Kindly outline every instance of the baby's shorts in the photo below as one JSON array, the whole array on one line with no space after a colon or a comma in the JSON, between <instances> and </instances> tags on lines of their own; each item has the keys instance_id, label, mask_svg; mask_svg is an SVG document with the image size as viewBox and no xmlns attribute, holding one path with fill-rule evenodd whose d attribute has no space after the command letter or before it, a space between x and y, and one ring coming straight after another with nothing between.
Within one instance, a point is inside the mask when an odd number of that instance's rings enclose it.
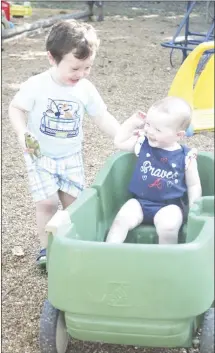
<instances>
[{"instance_id":1,"label":"baby's shorts","mask_svg":"<svg viewBox=\"0 0 215 353\"><path fill-rule=\"evenodd\" d=\"M183 217L183 223L185 223L187 218L187 212L188 214L187 206L184 201L180 198L176 199L174 199L166 201L157 202L149 201L150 200L137 199L141 206L144 216L143 224L154 224L154 217L156 214L160 209L169 205L177 205L181 209Z\"/></svg>"},{"instance_id":2,"label":"baby's shorts","mask_svg":"<svg viewBox=\"0 0 215 353\"><path fill-rule=\"evenodd\" d=\"M30 191L35 202L45 200L49 198L59 190L60 190L76 198L83 189L84 187L84 170L82 157L82 153L78 152L68 157L56 158L50 158L46 156L32 160L28 153L24 153L27 169L28 174Z\"/></svg>"}]
</instances>

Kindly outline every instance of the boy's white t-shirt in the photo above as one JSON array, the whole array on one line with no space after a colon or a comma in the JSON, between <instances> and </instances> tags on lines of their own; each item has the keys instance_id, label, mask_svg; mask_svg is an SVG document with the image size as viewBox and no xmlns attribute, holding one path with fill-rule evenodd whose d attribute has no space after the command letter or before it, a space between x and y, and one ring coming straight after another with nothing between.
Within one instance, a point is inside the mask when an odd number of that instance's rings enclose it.
<instances>
[{"instance_id":1,"label":"boy's white t-shirt","mask_svg":"<svg viewBox=\"0 0 215 353\"><path fill-rule=\"evenodd\" d=\"M85 112L92 117L101 116L106 112L107 108L96 88L88 79L82 79L74 86L62 86L57 84L52 78L50 69L40 74L30 77L27 81L22 84L20 89L15 96L13 102L19 107L28 112L28 119L27 128L36 138L39 141L41 153L51 158L59 158L68 156L81 151L82 146L83 134L82 123Z\"/></svg>"}]
</instances>

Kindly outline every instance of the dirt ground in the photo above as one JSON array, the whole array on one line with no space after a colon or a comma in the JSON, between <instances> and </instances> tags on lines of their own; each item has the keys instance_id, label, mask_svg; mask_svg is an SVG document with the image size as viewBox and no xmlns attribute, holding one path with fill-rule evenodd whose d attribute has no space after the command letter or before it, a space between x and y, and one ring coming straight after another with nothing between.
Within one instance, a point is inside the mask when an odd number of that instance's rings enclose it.
<instances>
[{"instance_id":1,"label":"dirt ground","mask_svg":"<svg viewBox=\"0 0 215 353\"><path fill-rule=\"evenodd\" d=\"M34 206L28 191L27 178L21 150L18 144L8 119L7 109L10 101L22 82L32 75L47 69L48 64L44 51L44 41L47 30L41 34L4 43L2 57L2 135L3 139L2 158L2 225L3 229L2 240L2 353L39 353L38 338L40 313L43 302L47 295L47 276L36 268L35 260L39 247L36 230ZM145 110L156 100L166 95L177 69L171 69L169 62L169 50L161 47L160 43L168 37L172 36L184 13L184 4L171 4L163 3L142 5L141 9L123 6L118 13L111 10L104 22L94 23L101 40L101 45L91 77L92 82L96 85L111 112L121 121L128 117L137 108ZM101 134L88 118L84 124L85 135L84 144L84 155L87 184L93 182L96 172L100 169L107 158L114 150L112 142ZM95 343L81 342L73 340L69 353L171 353L182 353L184 350L152 349L125 347ZM214 147L214 133L203 133L194 136L187 141L188 145L197 147L201 150L213 151ZM194 28L203 29L207 28L204 11L199 7L192 17ZM20 245L24 252L24 256L20 257L13 254L13 248Z\"/></svg>"}]
</instances>

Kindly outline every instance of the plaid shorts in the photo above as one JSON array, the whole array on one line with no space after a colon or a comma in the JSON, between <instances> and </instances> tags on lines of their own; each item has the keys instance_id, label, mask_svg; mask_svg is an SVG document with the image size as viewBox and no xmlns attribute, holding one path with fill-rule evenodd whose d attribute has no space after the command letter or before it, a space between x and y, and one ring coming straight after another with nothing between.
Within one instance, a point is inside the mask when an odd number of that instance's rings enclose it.
<instances>
[{"instance_id":1,"label":"plaid shorts","mask_svg":"<svg viewBox=\"0 0 215 353\"><path fill-rule=\"evenodd\" d=\"M68 157L56 158L51 158L44 156L33 161L28 153L24 153L24 155L27 167L29 181L30 191L35 202L41 201L47 199L59 190L60 190L76 198L83 189L84 187L84 170L83 163L82 154L83 153L79 152Z\"/></svg>"}]
</instances>

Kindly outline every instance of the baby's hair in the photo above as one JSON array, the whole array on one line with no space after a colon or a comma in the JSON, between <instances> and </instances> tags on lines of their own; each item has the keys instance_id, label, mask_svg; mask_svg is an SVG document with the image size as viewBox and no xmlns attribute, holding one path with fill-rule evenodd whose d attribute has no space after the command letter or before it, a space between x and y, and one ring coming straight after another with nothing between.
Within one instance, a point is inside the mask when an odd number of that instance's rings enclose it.
<instances>
[{"instance_id":1,"label":"baby's hair","mask_svg":"<svg viewBox=\"0 0 215 353\"><path fill-rule=\"evenodd\" d=\"M169 96L156 102L151 106L150 110L155 109L162 113L168 114L172 119L170 120L170 124L173 125L174 124L177 130L187 130L191 122L192 114L192 110L189 104L183 99L179 97L178 97Z\"/></svg>"},{"instance_id":2,"label":"baby's hair","mask_svg":"<svg viewBox=\"0 0 215 353\"><path fill-rule=\"evenodd\" d=\"M58 65L65 55L72 52L74 56L78 59L82 60L86 59L92 55L96 52L99 46L99 40L97 36L96 32L92 25L82 22L78 22L74 20L70 22L62 21L54 25L51 29L47 38L46 43L46 50L50 52L52 56L55 60Z\"/></svg>"}]
</instances>

